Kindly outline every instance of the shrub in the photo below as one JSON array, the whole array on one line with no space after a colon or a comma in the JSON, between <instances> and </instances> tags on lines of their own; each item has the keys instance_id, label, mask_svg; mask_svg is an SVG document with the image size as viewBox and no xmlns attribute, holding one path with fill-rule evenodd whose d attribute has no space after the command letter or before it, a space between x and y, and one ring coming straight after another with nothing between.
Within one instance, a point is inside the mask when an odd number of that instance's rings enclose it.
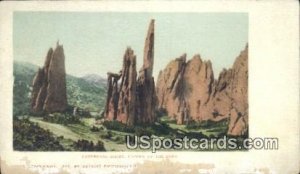
<instances>
[{"instance_id":1,"label":"shrub","mask_svg":"<svg viewBox=\"0 0 300 174\"><path fill-rule=\"evenodd\" d=\"M113 142L114 141L119 144L124 144L125 142L125 138L121 136L116 136L113 138Z\"/></svg>"},{"instance_id":2,"label":"shrub","mask_svg":"<svg viewBox=\"0 0 300 174\"><path fill-rule=\"evenodd\" d=\"M52 123L65 124L63 125L71 124L80 123L80 118L77 116L73 116L66 113L52 113L54 114L50 114L43 117L44 120Z\"/></svg>"},{"instance_id":3,"label":"shrub","mask_svg":"<svg viewBox=\"0 0 300 174\"><path fill-rule=\"evenodd\" d=\"M110 131L105 132L105 133L100 135L101 138L107 139L111 139L111 138L113 135L112 131L108 130Z\"/></svg>"},{"instance_id":4,"label":"shrub","mask_svg":"<svg viewBox=\"0 0 300 174\"><path fill-rule=\"evenodd\" d=\"M94 148L94 151L105 151L104 143L102 141L98 140L98 141Z\"/></svg>"},{"instance_id":5,"label":"shrub","mask_svg":"<svg viewBox=\"0 0 300 174\"><path fill-rule=\"evenodd\" d=\"M90 141L83 139L82 140L78 140L78 141L73 143L74 149L80 151L105 151L104 143L101 141L99 139L95 146L93 142L94 141Z\"/></svg>"},{"instance_id":6,"label":"shrub","mask_svg":"<svg viewBox=\"0 0 300 174\"><path fill-rule=\"evenodd\" d=\"M103 122L103 126L104 126L108 129L119 131L124 132L130 133L134 133L135 132L134 127L128 126L118 121L105 121Z\"/></svg>"},{"instance_id":7,"label":"shrub","mask_svg":"<svg viewBox=\"0 0 300 174\"><path fill-rule=\"evenodd\" d=\"M147 128L137 127L135 129L135 135L140 136L146 135L147 136L151 136L153 134L152 130L148 128L147 130Z\"/></svg>"},{"instance_id":8,"label":"shrub","mask_svg":"<svg viewBox=\"0 0 300 174\"><path fill-rule=\"evenodd\" d=\"M173 131L173 129L171 129L167 123L157 123L159 124L155 124L151 125L152 130L154 131L156 135L166 135Z\"/></svg>"},{"instance_id":9,"label":"shrub","mask_svg":"<svg viewBox=\"0 0 300 174\"><path fill-rule=\"evenodd\" d=\"M100 130L98 127L94 126L90 129L92 132L99 132Z\"/></svg>"},{"instance_id":10,"label":"shrub","mask_svg":"<svg viewBox=\"0 0 300 174\"><path fill-rule=\"evenodd\" d=\"M134 126L128 126L118 121L104 121L103 124L107 129L114 130L122 132L131 133L133 133L138 136L148 135L146 136L157 135L166 135L173 131L175 131L174 130L170 128L168 124L164 123L157 123L150 125L139 125L132 127Z\"/></svg>"},{"instance_id":11,"label":"shrub","mask_svg":"<svg viewBox=\"0 0 300 174\"><path fill-rule=\"evenodd\" d=\"M91 115L89 111L85 109L83 109L79 107L69 105L66 110L66 114L74 116L73 114L74 114L74 110L76 107L76 114L75 116L80 117L91 118Z\"/></svg>"},{"instance_id":12,"label":"shrub","mask_svg":"<svg viewBox=\"0 0 300 174\"><path fill-rule=\"evenodd\" d=\"M190 121L191 122L187 125L186 126L187 129L198 129L202 128L206 129L210 128L214 128L217 129L215 128L227 127L228 125L228 119L224 119L220 121L205 120L200 122Z\"/></svg>"},{"instance_id":13,"label":"shrub","mask_svg":"<svg viewBox=\"0 0 300 174\"><path fill-rule=\"evenodd\" d=\"M23 119L25 120L14 119L13 124L13 146L14 150L25 151L60 151L67 150L60 144L60 140L63 140L63 137L56 138L49 130L45 130L41 128L38 124L30 122L28 119Z\"/></svg>"}]
</instances>

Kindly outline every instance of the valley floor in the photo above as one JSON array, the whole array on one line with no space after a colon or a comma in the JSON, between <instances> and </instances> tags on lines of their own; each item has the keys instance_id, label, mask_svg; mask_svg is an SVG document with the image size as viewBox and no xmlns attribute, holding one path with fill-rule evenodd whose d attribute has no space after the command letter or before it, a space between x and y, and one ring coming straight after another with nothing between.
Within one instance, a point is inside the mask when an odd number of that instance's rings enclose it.
<instances>
[{"instance_id":1,"label":"valley floor","mask_svg":"<svg viewBox=\"0 0 300 174\"><path fill-rule=\"evenodd\" d=\"M106 151L116 151L114 150L123 151L128 150L125 144L119 144L113 141L103 138L100 137L98 132L92 132L90 129L95 119L93 118L86 118L82 120L82 124L72 124L64 125L43 121L42 117L32 117L31 116L30 121L40 124L38 125L44 129L48 129L51 132L58 137L63 136L65 140L66 141L61 144L65 147L70 148L72 144L72 142L77 141L81 139L85 139L91 141L95 143L99 140L101 140L104 144ZM122 134L121 132L114 131L115 134L123 135Z\"/></svg>"},{"instance_id":2,"label":"valley floor","mask_svg":"<svg viewBox=\"0 0 300 174\"><path fill-rule=\"evenodd\" d=\"M103 124L96 124L96 118L81 118L79 123L73 124L62 124L54 123L46 121L41 117L30 117L29 120L34 123L37 123L42 129L47 130L54 134L55 137L60 137L60 144L66 149L70 151L75 151L74 146L74 142L78 142L78 140L83 140L92 141L95 145L99 140L103 142L106 151L131 151L126 146L125 135L136 135L133 133L125 132L106 128ZM199 125L192 127L187 128L187 125L178 125L173 121L166 116L160 118L158 125L163 126L165 133L160 134L154 130L156 136L163 137L173 137L178 134L181 135L186 135L191 137L195 136L197 139L201 135L207 137L217 137L221 133L226 131L226 125L222 124L217 126L202 125L199 129ZM97 130L93 132L93 128L97 128ZM136 152L142 149L135 149ZM161 129L161 127L158 128Z\"/></svg>"}]
</instances>

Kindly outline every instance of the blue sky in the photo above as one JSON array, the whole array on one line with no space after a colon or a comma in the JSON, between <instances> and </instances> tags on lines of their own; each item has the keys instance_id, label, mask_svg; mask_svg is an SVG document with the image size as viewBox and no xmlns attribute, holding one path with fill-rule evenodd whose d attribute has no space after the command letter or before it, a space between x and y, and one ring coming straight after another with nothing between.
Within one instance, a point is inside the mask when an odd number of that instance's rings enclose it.
<instances>
[{"instance_id":1,"label":"blue sky","mask_svg":"<svg viewBox=\"0 0 300 174\"><path fill-rule=\"evenodd\" d=\"M66 72L79 77L88 74L98 74L106 78L107 71L118 72L122 66L122 60L125 49L129 46L133 49L137 57L137 71L142 65L144 44L148 25L151 19L155 19L155 45L154 76L156 78L160 70L164 68L171 60L178 57L186 52L189 60L196 54L200 54L202 59L212 61L215 77L216 79L219 73L222 69L231 67L235 59L244 48L248 40L248 14L244 13L127 13L105 12L101 13L77 12L14 12L13 35L14 60L30 62L42 67L46 55L49 48L55 46L58 39L64 47L66 62Z\"/></svg>"}]
</instances>

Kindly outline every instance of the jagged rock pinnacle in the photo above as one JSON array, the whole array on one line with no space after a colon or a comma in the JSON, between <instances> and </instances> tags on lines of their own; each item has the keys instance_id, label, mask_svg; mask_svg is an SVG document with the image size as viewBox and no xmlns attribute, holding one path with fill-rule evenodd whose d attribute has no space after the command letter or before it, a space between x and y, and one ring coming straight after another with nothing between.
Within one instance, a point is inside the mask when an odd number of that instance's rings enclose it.
<instances>
[{"instance_id":1,"label":"jagged rock pinnacle","mask_svg":"<svg viewBox=\"0 0 300 174\"><path fill-rule=\"evenodd\" d=\"M49 113L56 112L62 112L66 110L67 106L66 84L65 59L63 47L57 42L57 46L54 51L51 47L47 54L43 68L39 69L36 75L33 80L33 87L31 101L31 109L33 113L41 113L45 112Z\"/></svg>"}]
</instances>

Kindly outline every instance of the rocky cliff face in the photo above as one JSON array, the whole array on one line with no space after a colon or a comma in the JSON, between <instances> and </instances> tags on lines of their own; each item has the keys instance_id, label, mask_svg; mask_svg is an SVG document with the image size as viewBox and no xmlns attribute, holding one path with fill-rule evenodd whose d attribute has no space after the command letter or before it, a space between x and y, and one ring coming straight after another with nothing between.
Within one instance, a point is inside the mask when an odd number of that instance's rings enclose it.
<instances>
[{"instance_id":1,"label":"rocky cliff face","mask_svg":"<svg viewBox=\"0 0 300 174\"><path fill-rule=\"evenodd\" d=\"M154 20L152 20L150 24L148 32L145 43L144 54L144 59L143 66L139 72L138 78L137 79L136 64L136 57L133 51L129 47L126 51L123 58L123 65L122 69L119 74L113 73L108 73L108 90L106 106L105 111L105 118L108 120L117 120L128 125L153 123L155 120L155 109L156 103L155 86L154 79L152 76L154 56Z\"/></svg>"},{"instance_id":2,"label":"rocky cliff face","mask_svg":"<svg viewBox=\"0 0 300 174\"><path fill-rule=\"evenodd\" d=\"M170 117L176 119L178 124L182 124L189 120L201 121L206 120L211 120L218 121L229 117L230 122L228 132L231 135L241 135L247 130L248 120L248 47L246 46L245 50L241 52L240 56L236 60L232 68L227 70L225 69L220 73L219 78L215 81L211 62L202 60L199 55L195 55L191 60L186 61L186 54L170 62L164 70L160 72L158 79L156 88L158 99L158 109L165 109Z\"/></svg>"},{"instance_id":3,"label":"rocky cliff face","mask_svg":"<svg viewBox=\"0 0 300 174\"><path fill-rule=\"evenodd\" d=\"M47 112L45 113L61 112L66 110L67 106L66 84L66 80L65 63L64 64L65 58L63 48L63 46L58 44L54 51L51 47L47 54L43 68L39 69L33 80L31 102L31 109L33 113L40 113Z\"/></svg>"},{"instance_id":4,"label":"rocky cliff face","mask_svg":"<svg viewBox=\"0 0 300 174\"><path fill-rule=\"evenodd\" d=\"M160 71L158 78L156 90L157 94L158 102L158 108L167 110L168 114L179 122L179 124L183 124L182 123L180 118L179 120L180 112L182 109L183 103L185 100L185 92L186 94L184 79L184 75L186 64L186 56L185 54L180 57L170 62L167 66L164 71Z\"/></svg>"},{"instance_id":5,"label":"rocky cliff face","mask_svg":"<svg viewBox=\"0 0 300 174\"><path fill-rule=\"evenodd\" d=\"M186 56L185 54L178 58L168 64L164 71L161 71L159 75L156 89L159 103L159 108L163 108L167 110L169 116L173 117L174 119L178 119L182 115L183 110L188 111L187 115L189 115L190 119L197 120L204 120L208 118L207 111L206 107L207 107L214 89L214 77L211 63L208 61L202 61L199 55L195 55L192 59L186 62ZM177 120L180 125L183 122ZM183 120L181 118L178 120Z\"/></svg>"},{"instance_id":6,"label":"rocky cliff face","mask_svg":"<svg viewBox=\"0 0 300 174\"><path fill-rule=\"evenodd\" d=\"M232 70L231 93L232 103L230 113L230 121L228 130L228 134L233 135L240 135L244 133L248 130L248 46L245 47L247 48L243 51L241 53L234 63Z\"/></svg>"}]
</instances>

